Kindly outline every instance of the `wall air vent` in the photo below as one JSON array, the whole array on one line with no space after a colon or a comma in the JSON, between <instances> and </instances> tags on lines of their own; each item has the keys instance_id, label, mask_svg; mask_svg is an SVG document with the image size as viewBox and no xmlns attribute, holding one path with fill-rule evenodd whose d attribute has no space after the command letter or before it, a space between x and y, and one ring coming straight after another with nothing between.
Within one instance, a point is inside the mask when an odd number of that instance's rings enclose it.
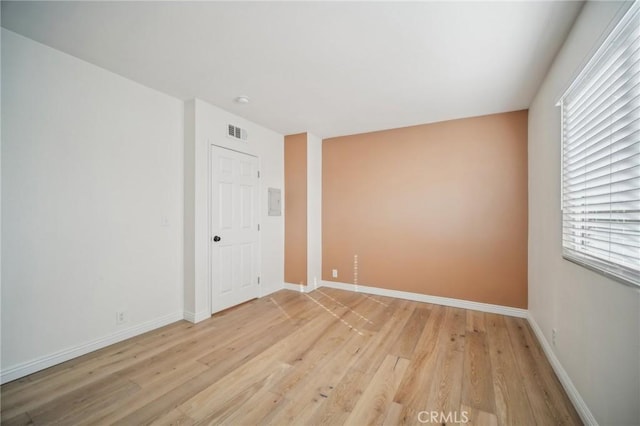
<instances>
[{"instance_id":1,"label":"wall air vent","mask_svg":"<svg viewBox=\"0 0 640 426\"><path fill-rule=\"evenodd\" d=\"M229 124L227 127L227 136L234 139L245 141L248 139L248 135L246 130L236 126Z\"/></svg>"}]
</instances>

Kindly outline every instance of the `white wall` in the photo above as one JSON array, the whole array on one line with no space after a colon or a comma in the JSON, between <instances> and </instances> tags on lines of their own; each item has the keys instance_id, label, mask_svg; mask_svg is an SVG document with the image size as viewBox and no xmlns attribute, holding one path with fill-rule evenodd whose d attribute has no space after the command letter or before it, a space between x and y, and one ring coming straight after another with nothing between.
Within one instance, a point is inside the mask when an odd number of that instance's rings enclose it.
<instances>
[{"instance_id":1,"label":"white wall","mask_svg":"<svg viewBox=\"0 0 640 426\"><path fill-rule=\"evenodd\" d=\"M575 74L593 50L620 9L622 3L604 2L589 2L585 6L529 109L529 308L531 317L543 332L547 342L551 342L551 329L558 328L557 345L551 347L592 414L599 423L605 425L631 425L640 422L640 292L562 259L561 252L560 167L560 111L555 103Z\"/></svg>"},{"instance_id":2,"label":"white wall","mask_svg":"<svg viewBox=\"0 0 640 426\"><path fill-rule=\"evenodd\" d=\"M195 142L195 100L185 102L184 108L184 164L183 201L184 245L183 260L184 266L183 271L184 275L183 278L184 306L185 318L191 321L195 321L195 314L196 310L195 303L196 299L195 278L196 271L195 256L195 228L194 224L195 214L195 164L196 156L195 151L196 147ZM206 317L206 312L201 314Z\"/></svg>"},{"instance_id":3,"label":"white wall","mask_svg":"<svg viewBox=\"0 0 640 426\"><path fill-rule=\"evenodd\" d=\"M2 107L0 102L0 371L2 364L2 329L1 325L2 311L2 249L1 251L2 243L1 245L2 237L2 225L1 227L2 219L2 213L2 167L1 168L2 161L2 138L1 134L2 122L1 118L2 114ZM2 58L0 53L0 80L1 82L2 68ZM0 82L0 100L2 99L2 85ZM0 30L0 47L2 40L2 33ZM1 20L1 11L0 13L0 22Z\"/></svg>"},{"instance_id":4,"label":"white wall","mask_svg":"<svg viewBox=\"0 0 640 426\"><path fill-rule=\"evenodd\" d=\"M208 261L209 235L208 227L209 151L211 144L258 156L260 165L260 220L261 228L260 237L261 257L260 261L261 295L266 295L282 288L284 280L284 216L268 216L268 203L267 192L269 187L284 189L284 136L197 99L186 102L185 109L186 126L193 126L193 131L186 129L185 152L187 156L193 155L193 161L185 157L185 176L194 181L194 191L192 195L185 192L185 264L185 318L197 322L209 317L211 313ZM239 141L226 137L228 123L247 129L249 137L247 141ZM189 249L188 244L193 244L193 250Z\"/></svg>"},{"instance_id":5,"label":"white wall","mask_svg":"<svg viewBox=\"0 0 640 426\"><path fill-rule=\"evenodd\" d=\"M145 330L177 320L182 314L183 102L3 29L2 46L2 377L5 381ZM127 311L128 322L116 326L116 311Z\"/></svg>"},{"instance_id":6,"label":"white wall","mask_svg":"<svg viewBox=\"0 0 640 426\"><path fill-rule=\"evenodd\" d=\"M312 288L316 286L320 286L322 281L322 139L307 132L307 276L307 285Z\"/></svg>"}]
</instances>

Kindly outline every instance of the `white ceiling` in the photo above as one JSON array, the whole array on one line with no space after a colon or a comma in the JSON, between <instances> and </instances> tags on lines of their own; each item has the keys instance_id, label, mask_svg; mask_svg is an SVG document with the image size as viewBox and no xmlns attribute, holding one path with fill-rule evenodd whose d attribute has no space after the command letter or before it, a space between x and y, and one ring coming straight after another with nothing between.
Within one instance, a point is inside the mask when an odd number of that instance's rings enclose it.
<instances>
[{"instance_id":1,"label":"white ceiling","mask_svg":"<svg viewBox=\"0 0 640 426\"><path fill-rule=\"evenodd\" d=\"M284 134L310 131L322 138L527 108L583 4L573 2L312 2L2 2L2 26L13 31L183 100L197 97ZM232 100L241 94L251 97L248 105L238 105Z\"/></svg>"}]
</instances>

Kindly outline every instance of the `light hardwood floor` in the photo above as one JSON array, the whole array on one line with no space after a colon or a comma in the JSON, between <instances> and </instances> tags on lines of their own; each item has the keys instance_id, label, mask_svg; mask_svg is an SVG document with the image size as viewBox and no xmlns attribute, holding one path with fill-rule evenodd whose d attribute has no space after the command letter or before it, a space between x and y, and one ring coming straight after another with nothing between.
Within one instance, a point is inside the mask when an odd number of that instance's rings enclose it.
<instances>
[{"instance_id":1,"label":"light hardwood floor","mask_svg":"<svg viewBox=\"0 0 640 426\"><path fill-rule=\"evenodd\" d=\"M290 425L444 424L460 422L477 425L549 425L581 423L525 320L480 312L324 288L305 294L285 290L226 311L196 325L181 321L1 386L2 424L167 424Z\"/></svg>"}]
</instances>

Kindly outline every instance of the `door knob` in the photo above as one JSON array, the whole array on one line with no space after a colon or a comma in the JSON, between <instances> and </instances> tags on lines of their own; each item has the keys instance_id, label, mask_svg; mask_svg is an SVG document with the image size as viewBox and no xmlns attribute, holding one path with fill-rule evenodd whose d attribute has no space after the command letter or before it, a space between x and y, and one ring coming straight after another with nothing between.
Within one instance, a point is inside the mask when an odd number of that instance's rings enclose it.
<instances>
[{"instance_id":1,"label":"door knob","mask_svg":"<svg viewBox=\"0 0 640 426\"><path fill-rule=\"evenodd\" d=\"M220 237L216 235L216 236L213 237L213 241L216 242L220 241L221 239Z\"/></svg>"}]
</instances>

